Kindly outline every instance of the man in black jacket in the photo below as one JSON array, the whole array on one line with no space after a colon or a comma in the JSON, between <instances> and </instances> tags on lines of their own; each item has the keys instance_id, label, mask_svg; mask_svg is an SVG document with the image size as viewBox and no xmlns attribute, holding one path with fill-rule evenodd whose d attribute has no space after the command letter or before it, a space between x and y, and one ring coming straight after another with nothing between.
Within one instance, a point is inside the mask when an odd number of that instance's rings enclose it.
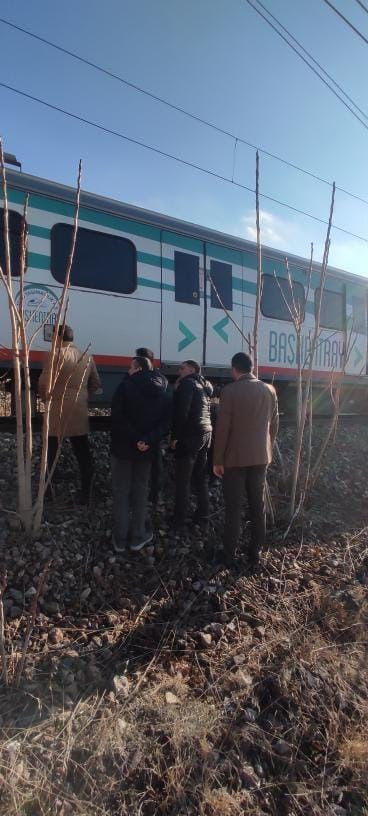
<instances>
[{"instance_id":1,"label":"man in black jacket","mask_svg":"<svg viewBox=\"0 0 368 816\"><path fill-rule=\"evenodd\" d=\"M129 374L119 385L113 397L111 411L111 439L112 475L115 527L115 548L117 552L125 550L129 528L129 518L131 510L131 550L138 551L152 540L152 533L146 532L146 518L151 462L156 447L160 441L167 418L167 401L164 385L160 376L155 374L150 361L146 358L138 356L132 359Z\"/></svg>"},{"instance_id":2,"label":"man in black jacket","mask_svg":"<svg viewBox=\"0 0 368 816\"><path fill-rule=\"evenodd\" d=\"M151 467L150 492L149 495L150 500L155 507L158 503L162 487L163 475L163 457L161 444L157 444L153 452ZM149 359L153 367L155 359L153 351L146 347L140 347L135 350L135 355ZM167 393L168 382L166 378L159 368L155 368L155 375L160 378ZM167 433L169 429L167 428Z\"/></svg>"},{"instance_id":3,"label":"man in black jacket","mask_svg":"<svg viewBox=\"0 0 368 816\"><path fill-rule=\"evenodd\" d=\"M207 456L211 441L211 434L210 401L213 390L211 384L201 376L199 363L189 359L179 366L179 379L174 395L172 437L171 447L175 450L176 464L174 527L180 530L185 524L189 503L191 482L192 476L197 499L197 510L193 521L203 524L207 523L209 512L209 505L207 471Z\"/></svg>"}]
</instances>

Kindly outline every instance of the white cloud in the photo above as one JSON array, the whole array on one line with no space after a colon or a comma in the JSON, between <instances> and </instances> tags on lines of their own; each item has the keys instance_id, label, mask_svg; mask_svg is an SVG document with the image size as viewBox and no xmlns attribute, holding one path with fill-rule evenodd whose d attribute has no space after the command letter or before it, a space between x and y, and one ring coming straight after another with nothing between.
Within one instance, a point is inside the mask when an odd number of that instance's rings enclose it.
<instances>
[{"instance_id":1,"label":"white cloud","mask_svg":"<svg viewBox=\"0 0 368 816\"><path fill-rule=\"evenodd\" d=\"M295 223L279 217L265 210L260 210L260 217L261 239L263 244L275 247L282 247L286 250L291 248L291 242L294 246L299 236L299 230ZM256 214L254 210L241 218L241 231L245 238L256 242Z\"/></svg>"}]
</instances>

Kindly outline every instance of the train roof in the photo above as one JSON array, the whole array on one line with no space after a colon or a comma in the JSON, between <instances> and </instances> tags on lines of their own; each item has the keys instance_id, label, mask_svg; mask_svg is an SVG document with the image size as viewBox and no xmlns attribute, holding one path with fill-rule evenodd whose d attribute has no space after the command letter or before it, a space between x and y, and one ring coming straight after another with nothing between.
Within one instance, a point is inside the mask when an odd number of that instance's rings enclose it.
<instances>
[{"instance_id":1,"label":"train roof","mask_svg":"<svg viewBox=\"0 0 368 816\"><path fill-rule=\"evenodd\" d=\"M81 206L132 219L189 236L198 238L204 241L222 245L235 250L256 252L256 243L190 222L185 221L163 214L86 191L81 191ZM33 193L45 195L71 203L75 203L76 193L75 188L22 172L7 169L7 182L10 187ZM327 272L341 278L351 277L356 281L368 285L368 278L330 266ZM285 260L286 252L262 244L262 252L276 259ZM303 257L287 253L289 262L299 265L309 266L309 260ZM313 270L320 270L321 264L313 262Z\"/></svg>"}]
</instances>

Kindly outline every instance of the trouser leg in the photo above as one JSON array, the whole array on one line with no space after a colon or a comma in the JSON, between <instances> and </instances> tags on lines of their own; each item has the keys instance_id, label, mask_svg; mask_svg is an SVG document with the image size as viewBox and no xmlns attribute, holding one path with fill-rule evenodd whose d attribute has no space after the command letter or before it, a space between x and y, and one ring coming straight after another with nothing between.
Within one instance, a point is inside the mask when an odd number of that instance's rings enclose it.
<instances>
[{"instance_id":1,"label":"trouser leg","mask_svg":"<svg viewBox=\"0 0 368 816\"><path fill-rule=\"evenodd\" d=\"M151 470L151 460L144 460L142 461L134 461L132 464L131 504L132 508L132 538L136 540L142 539L146 533L146 520L148 499L149 485Z\"/></svg>"},{"instance_id":2,"label":"trouser leg","mask_svg":"<svg viewBox=\"0 0 368 816\"><path fill-rule=\"evenodd\" d=\"M187 515L190 499L191 478L195 459L190 456L183 456L176 459L175 490L175 505L174 516L176 524L180 524L184 523Z\"/></svg>"},{"instance_id":3,"label":"trouser leg","mask_svg":"<svg viewBox=\"0 0 368 816\"><path fill-rule=\"evenodd\" d=\"M113 456L111 458L113 503L114 527L115 539L117 543L125 543L128 535L129 527L130 497L131 485L132 463L128 460L120 460Z\"/></svg>"},{"instance_id":4,"label":"trouser leg","mask_svg":"<svg viewBox=\"0 0 368 816\"><path fill-rule=\"evenodd\" d=\"M193 480L197 497L197 508L198 516L204 519L209 517L209 505L208 480L207 459L210 442L210 434L207 439L204 440L204 444L199 451L195 460L193 470Z\"/></svg>"},{"instance_id":5,"label":"trouser leg","mask_svg":"<svg viewBox=\"0 0 368 816\"><path fill-rule=\"evenodd\" d=\"M89 443L88 435L82 435L70 437L70 441L75 455L78 462L80 472L82 493L85 498L89 500L93 473L93 463Z\"/></svg>"},{"instance_id":6,"label":"trouser leg","mask_svg":"<svg viewBox=\"0 0 368 816\"><path fill-rule=\"evenodd\" d=\"M260 551L263 547L265 543L266 531L265 490L266 472L266 465L247 467L247 479L246 483L251 522L251 537L250 554L251 558L257 559Z\"/></svg>"},{"instance_id":7,"label":"trouser leg","mask_svg":"<svg viewBox=\"0 0 368 816\"><path fill-rule=\"evenodd\" d=\"M225 508L224 551L230 556L234 555L239 538L241 523L242 508L245 490L245 469L238 467L232 468L225 468L223 480L223 489Z\"/></svg>"},{"instance_id":8,"label":"trouser leg","mask_svg":"<svg viewBox=\"0 0 368 816\"><path fill-rule=\"evenodd\" d=\"M162 458L162 450L160 444L153 451L152 461L151 466L151 475L150 498L153 504L157 504L161 488L162 480L163 463Z\"/></svg>"}]
</instances>

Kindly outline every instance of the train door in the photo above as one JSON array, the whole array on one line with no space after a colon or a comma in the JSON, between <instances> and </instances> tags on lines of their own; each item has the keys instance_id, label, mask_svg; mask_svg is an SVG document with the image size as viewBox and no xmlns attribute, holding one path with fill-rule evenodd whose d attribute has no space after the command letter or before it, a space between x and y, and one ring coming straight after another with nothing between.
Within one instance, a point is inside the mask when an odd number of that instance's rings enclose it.
<instances>
[{"instance_id":1,"label":"train door","mask_svg":"<svg viewBox=\"0 0 368 816\"><path fill-rule=\"evenodd\" d=\"M244 347L244 342L241 334L232 321L229 314L242 330L243 320L243 277L241 252L217 245L207 243L206 248L207 309L206 356L206 366L228 368L232 355Z\"/></svg>"},{"instance_id":2,"label":"train door","mask_svg":"<svg viewBox=\"0 0 368 816\"><path fill-rule=\"evenodd\" d=\"M163 363L174 363L187 359L193 359L201 363L203 362L204 316L204 247L201 241L163 230L162 237L162 325L161 358Z\"/></svg>"}]
</instances>

